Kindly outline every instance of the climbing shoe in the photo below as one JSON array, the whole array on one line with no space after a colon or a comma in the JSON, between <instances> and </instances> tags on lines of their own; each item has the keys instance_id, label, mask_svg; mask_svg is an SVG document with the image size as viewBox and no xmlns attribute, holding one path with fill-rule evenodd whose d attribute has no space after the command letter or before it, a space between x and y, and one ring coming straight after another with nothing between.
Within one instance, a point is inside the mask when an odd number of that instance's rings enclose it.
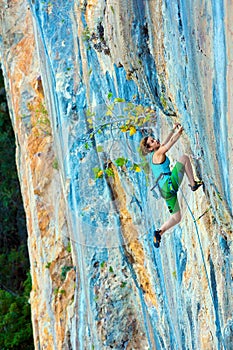
<instances>
[{"instance_id":1,"label":"climbing shoe","mask_svg":"<svg viewBox=\"0 0 233 350\"><path fill-rule=\"evenodd\" d=\"M190 187L192 191L196 191L199 187L203 185L203 183L200 179L200 181L195 181L195 185L193 186L189 185L189 187Z\"/></svg>"},{"instance_id":2,"label":"climbing shoe","mask_svg":"<svg viewBox=\"0 0 233 350\"><path fill-rule=\"evenodd\" d=\"M161 235L160 234L161 230L155 230L154 233L154 244L155 248L159 248L161 239Z\"/></svg>"}]
</instances>

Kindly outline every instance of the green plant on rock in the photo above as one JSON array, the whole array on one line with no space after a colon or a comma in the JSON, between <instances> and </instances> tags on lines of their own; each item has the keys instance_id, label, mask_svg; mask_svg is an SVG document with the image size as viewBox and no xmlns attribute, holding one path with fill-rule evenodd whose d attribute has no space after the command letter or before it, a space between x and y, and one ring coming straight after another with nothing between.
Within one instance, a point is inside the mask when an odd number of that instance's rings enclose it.
<instances>
[{"instance_id":1,"label":"green plant on rock","mask_svg":"<svg viewBox=\"0 0 233 350\"><path fill-rule=\"evenodd\" d=\"M90 30L88 26L86 26L82 32L82 40L85 41L89 41L91 37L91 35Z\"/></svg>"},{"instance_id":2,"label":"green plant on rock","mask_svg":"<svg viewBox=\"0 0 233 350\"><path fill-rule=\"evenodd\" d=\"M106 176L110 177L114 177L114 172L112 168L106 168L104 171L106 175Z\"/></svg>"},{"instance_id":3,"label":"green plant on rock","mask_svg":"<svg viewBox=\"0 0 233 350\"><path fill-rule=\"evenodd\" d=\"M160 101L164 109L168 108L167 107L167 102L163 94L160 98Z\"/></svg>"},{"instance_id":4,"label":"green plant on rock","mask_svg":"<svg viewBox=\"0 0 233 350\"><path fill-rule=\"evenodd\" d=\"M120 157L118 158L114 161L117 166L121 167L126 165L129 161L129 160L123 157Z\"/></svg>"},{"instance_id":5,"label":"green plant on rock","mask_svg":"<svg viewBox=\"0 0 233 350\"><path fill-rule=\"evenodd\" d=\"M92 169L94 174L96 180L97 179L102 178L104 175L104 170L100 169L102 168L96 167Z\"/></svg>"},{"instance_id":6,"label":"green plant on rock","mask_svg":"<svg viewBox=\"0 0 233 350\"><path fill-rule=\"evenodd\" d=\"M58 295L59 291L59 287L56 287L53 292L55 294L53 295Z\"/></svg>"},{"instance_id":7,"label":"green plant on rock","mask_svg":"<svg viewBox=\"0 0 233 350\"><path fill-rule=\"evenodd\" d=\"M102 261L100 265L101 269L103 269L106 265L106 261Z\"/></svg>"},{"instance_id":8,"label":"green plant on rock","mask_svg":"<svg viewBox=\"0 0 233 350\"><path fill-rule=\"evenodd\" d=\"M53 292L56 297L58 294L65 295L66 293L67 292L63 289L58 288L60 287L56 287Z\"/></svg>"},{"instance_id":9,"label":"green plant on rock","mask_svg":"<svg viewBox=\"0 0 233 350\"><path fill-rule=\"evenodd\" d=\"M125 288L127 284L127 282L121 282L120 286L121 288Z\"/></svg>"},{"instance_id":10,"label":"green plant on rock","mask_svg":"<svg viewBox=\"0 0 233 350\"><path fill-rule=\"evenodd\" d=\"M140 165L136 163L134 163L130 169L131 170L136 172L140 172L141 170Z\"/></svg>"},{"instance_id":11,"label":"green plant on rock","mask_svg":"<svg viewBox=\"0 0 233 350\"><path fill-rule=\"evenodd\" d=\"M61 268L61 272L60 277L62 281L64 281L68 272L69 271L75 267L71 266L64 266Z\"/></svg>"},{"instance_id":12,"label":"green plant on rock","mask_svg":"<svg viewBox=\"0 0 233 350\"><path fill-rule=\"evenodd\" d=\"M33 112L35 116L35 119L32 124L33 127L36 127L45 134L50 135L51 135L51 124L48 116L48 112L46 108L46 107L42 101L39 102L34 104L29 102L27 105L29 111Z\"/></svg>"},{"instance_id":13,"label":"green plant on rock","mask_svg":"<svg viewBox=\"0 0 233 350\"><path fill-rule=\"evenodd\" d=\"M66 251L69 253L71 253L71 244L69 241L68 244L66 248Z\"/></svg>"},{"instance_id":14,"label":"green plant on rock","mask_svg":"<svg viewBox=\"0 0 233 350\"><path fill-rule=\"evenodd\" d=\"M58 170L59 168L59 164L57 158L55 158L52 164L53 169Z\"/></svg>"},{"instance_id":15,"label":"green plant on rock","mask_svg":"<svg viewBox=\"0 0 233 350\"><path fill-rule=\"evenodd\" d=\"M114 177L114 172L112 168L108 167L105 169L104 170L98 167L96 167L92 169L95 177L95 180L102 178L106 175L108 177Z\"/></svg>"}]
</instances>

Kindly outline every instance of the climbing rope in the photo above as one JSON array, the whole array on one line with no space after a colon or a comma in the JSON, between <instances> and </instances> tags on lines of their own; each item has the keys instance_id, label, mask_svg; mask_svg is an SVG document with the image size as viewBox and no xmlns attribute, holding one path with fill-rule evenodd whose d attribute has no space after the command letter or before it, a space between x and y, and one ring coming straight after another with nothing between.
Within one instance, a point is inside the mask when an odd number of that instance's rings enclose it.
<instances>
[{"instance_id":1,"label":"climbing rope","mask_svg":"<svg viewBox=\"0 0 233 350\"><path fill-rule=\"evenodd\" d=\"M225 341L222 333L221 326L220 318L218 312L218 311L215 307L215 301L211 286L211 283L209 278L206 264L202 245L198 228L197 223L197 221L211 209L211 206L200 216L196 219L195 218L185 195L178 183L177 184L179 189L181 193L187 208L192 218L192 220L194 224L196 233L198 240L199 245L202 259L205 272L207 280L208 286L208 287L213 305L216 317L219 321L219 331L221 338L221 340L224 350L226 349ZM157 181L156 183L151 189L152 192L157 185Z\"/></svg>"},{"instance_id":2,"label":"climbing rope","mask_svg":"<svg viewBox=\"0 0 233 350\"><path fill-rule=\"evenodd\" d=\"M211 288L211 284L209 278L207 268L205 261L204 254L201 241L199 232L197 224L197 221L194 216L186 198L181 188L180 189L181 193L187 206L189 212L191 216L195 227L196 235L197 235L200 249L204 267L205 272L208 284L208 287L212 301L213 305L213 307L216 313L218 312L215 308L215 302L213 293ZM221 330L221 326L219 314L218 317L220 325L220 330L221 340L224 350L226 350L226 347L224 338Z\"/></svg>"}]
</instances>

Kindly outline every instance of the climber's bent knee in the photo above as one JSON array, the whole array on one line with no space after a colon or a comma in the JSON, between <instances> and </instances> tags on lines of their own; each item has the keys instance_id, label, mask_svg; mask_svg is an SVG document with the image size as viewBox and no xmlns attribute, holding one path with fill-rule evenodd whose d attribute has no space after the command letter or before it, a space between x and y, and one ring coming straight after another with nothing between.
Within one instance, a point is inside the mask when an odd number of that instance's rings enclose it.
<instances>
[{"instance_id":1,"label":"climber's bent knee","mask_svg":"<svg viewBox=\"0 0 233 350\"><path fill-rule=\"evenodd\" d=\"M184 166L186 163L189 159L188 155L184 154L178 159L178 162L182 163Z\"/></svg>"}]
</instances>

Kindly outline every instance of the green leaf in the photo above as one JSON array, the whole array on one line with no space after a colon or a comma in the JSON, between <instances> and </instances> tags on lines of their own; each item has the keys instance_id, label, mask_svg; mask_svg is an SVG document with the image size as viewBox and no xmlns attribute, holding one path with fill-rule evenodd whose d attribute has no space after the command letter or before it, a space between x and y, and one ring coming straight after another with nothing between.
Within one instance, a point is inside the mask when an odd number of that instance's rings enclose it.
<instances>
[{"instance_id":1,"label":"green leaf","mask_svg":"<svg viewBox=\"0 0 233 350\"><path fill-rule=\"evenodd\" d=\"M66 248L66 251L69 253L71 253L71 244L69 241L68 244Z\"/></svg>"},{"instance_id":2,"label":"green leaf","mask_svg":"<svg viewBox=\"0 0 233 350\"><path fill-rule=\"evenodd\" d=\"M53 169L54 169L58 170L59 168L59 166L57 158L55 158L52 164Z\"/></svg>"},{"instance_id":3,"label":"green leaf","mask_svg":"<svg viewBox=\"0 0 233 350\"><path fill-rule=\"evenodd\" d=\"M121 127L120 125L120 130L123 132L127 132L129 130L129 126L127 125L122 125Z\"/></svg>"},{"instance_id":4,"label":"green leaf","mask_svg":"<svg viewBox=\"0 0 233 350\"><path fill-rule=\"evenodd\" d=\"M103 261L102 261L100 265L101 268L104 268L105 267L105 263L107 262Z\"/></svg>"},{"instance_id":5,"label":"green leaf","mask_svg":"<svg viewBox=\"0 0 233 350\"><path fill-rule=\"evenodd\" d=\"M127 282L121 282L121 283L120 287L123 288L127 285Z\"/></svg>"},{"instance_id":6,"label":"green leaf","mask_svg":"<svg viewBox=\"0 0 233 350\"><path fill-rule=\"evenodd\" d=\"M95 179L102 178L104 173L102 169L98 167L94 167L96 168L92 168L92 169L94 173Z\"/></svg>"},{"instance_id":7,"label":"green leaf","mask_svg":"<svg viewBox=\"0 0 233 350\"><path fill-rule=\"evenodd\" d=\"M109 168L108 167L105 171L106 175L110 177L114 177L114 173L113 169Z\"/></svg>"},{"instance_id":8,"label":"green leaf","mask_svg":"<svg viewBox=\"0 0 233 350\"><path fill-rule=\"evenodd\" d=\"M96 150L98 151L96 152L103 152L103 146L97 146Z\"/></svg>"},{"instance_id":9,"label":"green leaf","mask_svg":"<svg viewBox=\"0 0 233 350\"><path fill-rule=\"evenodd\" d=\"M120 102L125 102L125 99L123 98L115 98L114 101L115 103Z\"/></svg>"},{"instance_id":10,"label":"green leaf","mask_svg":"<svg viewBox=\"0 0 233 350\"><path fill-rule=\"evenodd\" d=\"M62 281L64 281L68 272L72 269L73 269L73 266L68 266L66 265L61 268L61 272L60 277Z\"/></svg>"},{"instance_id":11,"label":"green leaf","mask_svg":"<svg viewBox=\"0 0 233 350\"><path fill-rule=\"evenodd\" d=\"M109 268L109 272L113 273L114 271L111 265Z\"/></svg>"},{"instance_id":12,"label":"green leaf","mask_svg":"<svg viewBox=\"0 0 233 350\"><path fill-rule=\"evenodd\" d=\"M121 157L115 160L115 164L118 166L124 166L128 161L128 159Z\"/></svg>"},{"instance_id":13,"label":"green leaf","mask_svg":"<svg viewBox=\"0 0 233 350\"><path fill-rule=\"evenodd\" d=\"M136 163L135 162L131 168L131 170L135 171L136 172L140 172L141 170L140 166Z\"/></svg>"},{"instance_id":14,"label":"green leaf","mask_svg":"<svg viewBox=\"0 0 233 350\"><path fill-rule=\"evenodd\" d=\"M56 287L53 292L56 296L59 292L59 289L60 288Z\"/></svg>"},{"instance_id":15,"label":"green leaf","mask_svg":"<svg viewBox=\"0 0 233 350\"><path fill-rule=\"evenodd\" d=\"M96 114L89 109L86 110L86 115L87 117L91 117L95 115Z\"/></svg>"},{"instance_id":16,"label":"green leaf","mask_svg":"<svg viewBox=\"0 0 233 350\"><path fill-rule=\"evenodd\" d=\"M107 96L108 100L110 100L112 98L113 94L112 92L109 92Z\"/></svg>"},{"instance_id":17,"label":"green leaf","mask_svg":"<svg viewBox=\"0 0 233 350\"><path fill-rule=\"evenodd\" d=\"M93 122L92 118L87 118L87 122L90 124L93 124Z\"/></svg>"}]
</instances>

